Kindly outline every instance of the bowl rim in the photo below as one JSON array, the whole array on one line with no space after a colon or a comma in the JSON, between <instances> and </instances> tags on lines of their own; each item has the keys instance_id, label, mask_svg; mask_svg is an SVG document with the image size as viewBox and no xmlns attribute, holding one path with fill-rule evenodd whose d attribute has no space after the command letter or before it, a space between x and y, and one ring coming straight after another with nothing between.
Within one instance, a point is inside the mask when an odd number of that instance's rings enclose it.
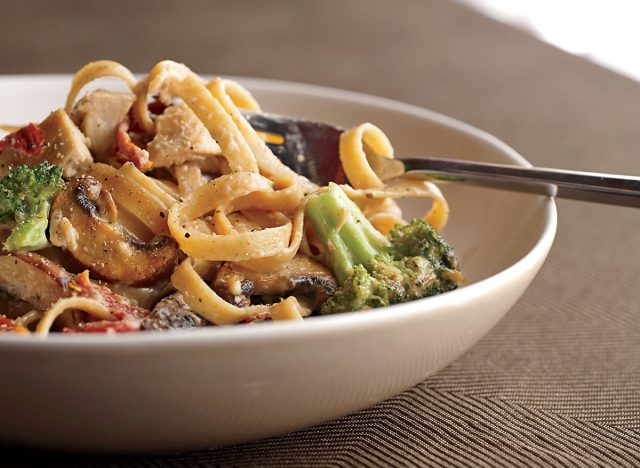
<instances>
[{"instance_id":1,"label":"bowl rim","mask_svg":"<svg viewBox=\"0 0 640 468\"><path fill-rule=\"evenodd\" d=\"M245 327L220 327L202 329L107 335L82 334L62 335L53 334L43 338L6 333L0 335L0 349L38 349L47 348L66 349L87 348L100 350L165 348L179 346L223 345L232 342L246 341L252 344L284 339L288 337L307 338L331 332L349 333L353 329L370 329L400 321L408 320L417 315L436 314L444 307L473 300L488 290L496 289L528 270L538 259L545 257L552 245L557 227L557 208L553 198L545 197L544 228L536 243L525 255L502 271L462 288L435 296L377 309L372 313L363 314L356 312L307 318L303 321L289 322L272 322ZM298 95L327 98L384 108L429 120L462 131L490 144L509 157L516 165L531 166L529 162L514 149L492 134L454 118L419 106L396 100L343 89L291 81L239 76L226 76L242 83L252 91L272 91ZM0 76L0 81L70 81L72 74L14 74Z\"/></svg>"}]
</instances>

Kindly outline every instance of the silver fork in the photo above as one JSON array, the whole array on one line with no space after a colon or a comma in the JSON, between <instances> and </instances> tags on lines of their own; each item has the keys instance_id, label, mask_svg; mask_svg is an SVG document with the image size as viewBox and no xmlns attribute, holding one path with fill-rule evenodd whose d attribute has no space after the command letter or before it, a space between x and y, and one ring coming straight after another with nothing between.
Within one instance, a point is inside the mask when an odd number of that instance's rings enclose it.
<instances>
[{"instance_id":1,"label":"silver fork","mask_svg":"<svg viewBox=\"0 0 640 468\"><path fill-rule=\"evenodd\" d=\"M489 187L594 202L635 207L640 207L640 177L584 172L556 169L517 166L428 157L419 157L388 159L372 154L369 159L373 169L384 181L405 174L409 177L418 177L436 181L460 182ZM338 152L340 135L344 129L325 123L271 114L244 112L245 116L254 129L281 136L282 142L268 144L276 156L285 164L298 173L321 185L331 182L344 183L346 179L340 161Z\"/></svg>"}]
</instances>

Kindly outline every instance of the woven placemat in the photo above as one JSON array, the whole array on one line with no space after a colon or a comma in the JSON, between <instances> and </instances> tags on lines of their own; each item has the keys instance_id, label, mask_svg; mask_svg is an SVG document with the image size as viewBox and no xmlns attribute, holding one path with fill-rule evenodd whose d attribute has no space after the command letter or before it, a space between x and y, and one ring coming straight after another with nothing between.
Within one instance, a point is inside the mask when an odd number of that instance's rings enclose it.
<instances>
[{"instance_id":1,"label":"woven placemat","mask_svg":"<svg viewBox=\"0 0 640 468\"><path fill-rule=\"evenodd\" d=\"M136 70L145 70L161 58L182 60L199 72L262 76L323 84L386 96L441 111L490 131L516 148L536 165L636 174L640 172L640 85L538 41L528 35L492 21L454 3L435 0L421 1L267 2L109 2L104 4L31 2L15 3L4 12L5 37L21 37L21 47L5 48L0 72L71 72L89 60L111 57ZM5 447L3 453L26 464L51 463L92 466L204 466L503 465L640 466L640 249L636 248L640 231L640 212L632 209L589 205L560 201L558 238L541 273L506 318L483 340L454 364L407 392L371 408L327 424L270 440L185 454L141 457L112 457L61 455Z\"/></svg>"}]
</instances>

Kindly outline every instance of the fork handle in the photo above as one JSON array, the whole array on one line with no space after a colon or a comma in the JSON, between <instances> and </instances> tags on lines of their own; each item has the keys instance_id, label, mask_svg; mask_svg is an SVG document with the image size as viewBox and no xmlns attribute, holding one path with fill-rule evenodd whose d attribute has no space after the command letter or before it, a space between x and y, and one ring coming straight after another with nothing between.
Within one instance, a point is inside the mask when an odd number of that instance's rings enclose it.
<instances>
[{"instance_id":1,"label":"fork handle","mask_svg":"<svg viewBox=\"0 0 640 468\"><path fill-rule=\"evenodd\" d=\"M435 158L401 158L408 175L418 175L441 181L463 182L481 186L547 195L553 197L565 198L623 206L640 207L640 177L584 172L556 169L514 166Z\"/></svg>"}]
</instances>

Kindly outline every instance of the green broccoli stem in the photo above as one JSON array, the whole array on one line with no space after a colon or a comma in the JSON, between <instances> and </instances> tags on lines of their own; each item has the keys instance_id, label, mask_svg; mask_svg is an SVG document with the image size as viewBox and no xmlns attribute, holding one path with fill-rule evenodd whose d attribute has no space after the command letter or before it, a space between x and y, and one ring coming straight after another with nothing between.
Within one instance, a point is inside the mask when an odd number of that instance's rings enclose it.
<instances>
[{"instance_id":1,"label":"green broccoli stem","mask_svg":"<svg viewBox=\"0 0 640 468\"><path fill-rule=\"evenodd\" d=\"M358 206L352 201L338 185L330 182L328 190L309 197L305 211L325 249L328 263L341 285L353 271L354 265L362 265L366 268L370 268L371 260L389 246L389 242L386 237L376 230L366 218Z\"/></svg>"},{"instance_id":2,"label":"green broccoli stem","mask_svg":"<svg viewBox=\"0 0 640 468\"><path fill-rule=\"evenodd\" d=\"M46 236L46 231L48 224L48 215L50 207L50 203L46 202L42 202L29 217L25 217L18 215L16 217L17 224L12 231L6 240L3 246L6 251L15 251L19 250L28 251L35 251L43 249L50 245Z\"/></svg>"}]
</instances>

